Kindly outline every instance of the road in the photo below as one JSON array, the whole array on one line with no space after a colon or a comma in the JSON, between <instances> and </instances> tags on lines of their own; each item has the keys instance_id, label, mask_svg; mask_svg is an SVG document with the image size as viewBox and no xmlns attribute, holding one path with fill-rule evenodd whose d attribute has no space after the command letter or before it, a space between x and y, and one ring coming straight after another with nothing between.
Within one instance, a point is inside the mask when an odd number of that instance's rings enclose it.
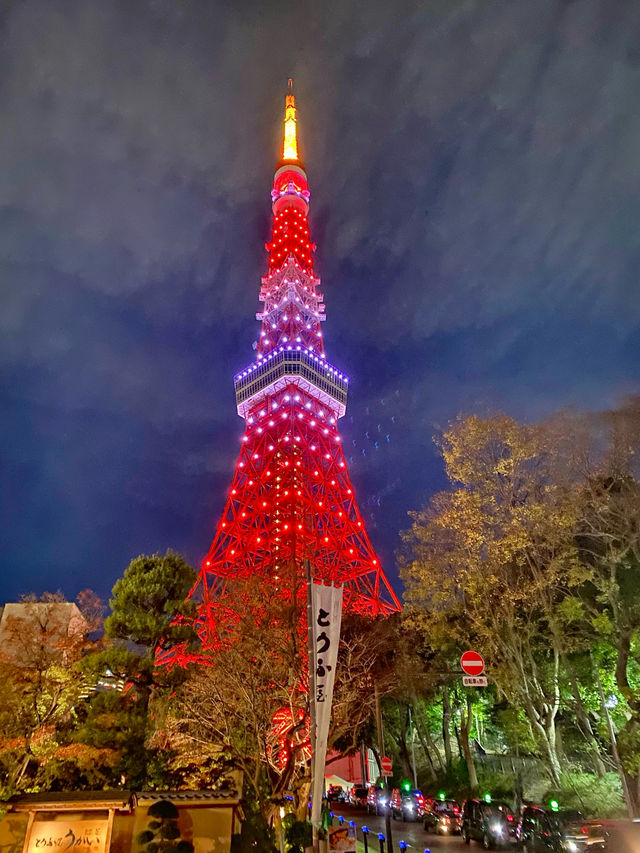
<instances>
[{"instance_id":1,"label":"road","mask_svg":"<svg viewBox=\"0 0 640 853\"><path fill-rule=\"evenodd\" d=\"M392 820L393 853L400 851L399 842L404 840L408 850L421 852L427 850L433 853L475 853L481 850L479 845L472 843L471 848L467 847L462 841L459 835L453 836L440 836L426 832L420 822L403 822L399 820ZM385 833L385 816L368 815L364 809L359 809L346 804L332 803L332 811L334 815L343 817L346 822L352 820L356 823L358 841L362 842L362 827L366 826L369 830L369 853L379 853L378 833ZM385 847L385 853L389 853Z\"/></svg>"}]
</instances>

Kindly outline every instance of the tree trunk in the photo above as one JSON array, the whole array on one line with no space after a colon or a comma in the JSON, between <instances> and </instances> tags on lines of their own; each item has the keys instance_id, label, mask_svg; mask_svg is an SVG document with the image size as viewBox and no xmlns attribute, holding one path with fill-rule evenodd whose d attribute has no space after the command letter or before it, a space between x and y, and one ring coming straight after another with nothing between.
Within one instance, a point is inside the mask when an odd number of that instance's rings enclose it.
<instances>
[{"instance_id":1,"label":"tree trunk","mask_svg":"<svg viewBox=\"0 0 640 853\"><path fill-rule=\"evenodd\" d=\"M559 669L560 657L557 643L553 649L554 671L552 684L553 692L551 697L536 683L527 678L523 666L521 669L525 688L522 705L533 729L535 737L543 749L547 766L552 780L555 785L559 785L561 770L556 741L556 730L555 723L558 710L560 697L559 680Z\"/></svg>"},{"instance_id":2,"label":"tree trunk","mask_svg":"<svg viewBox=\"0 0 640 853\"><path fill-rule=\"evenodd\" d=\"M478 780L474 761L469 740L469 736L473 719L472 702L470 696L467 696L466 707L466 714L464 709L461 709L460 720L460 738L468 772L469 778L469 782L472 793L476 793L478 786Z\"/></svg>"},{"instance_id":3,"label":"tree trunk","mask_svg":"<svg viewBox=\"0 0 640 853\"><path fill-rule=\"evenodd\" d=\"M600 754L600 748L594 732L587 712L581 697L578 682L573 667L569 661L565 661L565 667L570 679L572 690L575 702L575 710L579 728L586 742L590 752L595 772L599 778L603 778L606 772L606 768Z\"/></svg>"},{"instance_id":4,"label":"tree trunk","mask_svg":"<svg viewBox=\"0 0 640 853\"><path fill-rule=\"evenodd\" d=\"M422 747L429 764L429 766L433 779L435 780L437 773L432 753L436 756L441 770L443 768L441 755L430 734L427 729L423 732L414 717L414 723Z\"/></svg>"},{"instance_id":5,"label":"tree trunk","mask_svg":"<svg viewBox=\"0 0 640 853\"><path fill-rule=\"evenodd\" d=\"M294 796L294 803L296 819L300 821L305 821L309 816L309 796L311 784L311 780L310 780L304 782L297 790Z\"/></svg>"},{"instance_id":6,"label":"tree trunk","mask_svg":"<svg viewBox=\"0 0 640 853\"><path fill-rule=\"evenodd\" d=\"M403 766L404 775L408 776L412 776L411 759L407 742L408 707L400 706L398 710L400 719L399 734L396 736L392 731L390 733L396 744L401 762Z\"/></svg>"},{"instance_id":7,"label":"tree trunk","mask_svg":"<svg viewBox=\"0 0 640 853\"><path fill-rule=\"evenodd\" d=\"M144 735L142 743L138 744L140 759L143 768L141 776L141 783L146 786L148 779L148 754L147 747L150 735L150 716L149 712L152 694L152 686L146 679L142 679L136 684L136 689L138 694L136 703L144 720Z\"/></svg>"},{"instance_id":8,"label":"tree trunk","mask_svg":"<svg viewBox=\"0 0 640 853\"><path fill-rule=\"evenodd\" d=\"M544 722L544 741L548 758L550 772L554 784L560 785L561 767L557 751L556 731L555 722L555 713L549 713Z\"/></svg>"},{"instance_id":9,"label":"tree trunk","mask_svg":"<svg viewBox=\"0 0 640 853\"><path fill-rule=\"evenodd\" d=\"M635 815L637 796L635 802L632 795L628 777L621 762L617 747L617 741L615 729L607 706L598 668L592 652L590 652L590 659L601 703L601 709L608 725L611 743L612 754L621 782L625 802L629 818L633 819Z\"/></svg>"},{"instance_id":10,"label":"tree trunk","mask_svg":"<svg viewBox=\"0 0 640 853\"><path fill-rule=\"evenodd\" d=\"M10 791L17 789L29 765L32 755L29 745L27 749L20 765L16 770L13 780L10 780L8 787Z\"/></svg>"},{"instance_id":11,"label":"tree trunk","mask_svg":"<svg viewBox=\"0 0 640 853\"><path fill-rule=\"evenodd\" d=\"M560 785L560 774L561 770L556 748L555 711L552 707L545 708L542 714L535 708L531 702L526 702L524 708L533 730L534 736L538 743L542 747L546 764L552 780L555 785Z\"/></svg>"},{"instance_id":12,"label":"tree trunk","mask_svg":"<svg viewBox=\"0 0 640 853\"><path fill-rule=\"evenodd\" d=\"M619 632L616 648L617 653L615 674L617 687L633 709L632 699L627 674L627 667L629 658L632 632L630 628L626 627Z\"/></svg>"},{"instance_id":13,"label":"tree trunk","mask_svg":"<svg viewBox=\"0 0 640 853\"><path fill-rule=\"evenodd\" d=\"M452 764L451 733L450 731L452 715L448 688L444 686L442 697L443 706L442 727L442 732L445 756L445 762L447 770L451 770Z\"/></svg>"}]
</instances>

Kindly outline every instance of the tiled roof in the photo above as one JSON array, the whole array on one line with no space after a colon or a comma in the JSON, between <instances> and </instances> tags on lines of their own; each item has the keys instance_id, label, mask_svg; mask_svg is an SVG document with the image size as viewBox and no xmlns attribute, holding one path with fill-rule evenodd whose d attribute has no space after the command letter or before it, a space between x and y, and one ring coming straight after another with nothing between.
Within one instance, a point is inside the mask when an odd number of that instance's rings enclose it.
<instances>
[{"instance_id":1,"label":"tiled roof","mask_svg":"<svg viewBox=\"0 0 640 853\"><path fill-rule=\"evenodd\" d=\"M237 790L232 787L221 787L217 789L191 790L149 791L140 791L137 795L140 800L145 799L179 801L210 800L224 799L231 800L238 800L239 796Z\"/></svg>"},{"instance_id":2,"label":"tiled roof","mask_svg":"<svg viewBox=\"0 0 640 853\"><path fill-rule=\"evenodd\" d=\"M126 809L135 803L135 793L129 790L105 790L97 791L50 792L16 795L9 800L8 804L11 809L20 811L36 809L43 810L47 807L51 807L51 810L70 810L88 804L88 808L111 808Z\"/></svg>"},{"instance_id":3,"label":"tiled roof","mask_svg":"<svg viewBox=\"0 0 640 853\"><path fill-rule=\"evenodd\" d=\"M142 791L138 792L126 790L57 792L49 792L14 796L8 802L9 808L14 811L29 811L34 810L51 811L116 808L124 811L136 805L137 801L151 801L166 800L178 803L186 802L206 804L222 800L236 803L240 800L237 790L229 785L217 789L193 790Z\"/></svg>"}]
</instances>

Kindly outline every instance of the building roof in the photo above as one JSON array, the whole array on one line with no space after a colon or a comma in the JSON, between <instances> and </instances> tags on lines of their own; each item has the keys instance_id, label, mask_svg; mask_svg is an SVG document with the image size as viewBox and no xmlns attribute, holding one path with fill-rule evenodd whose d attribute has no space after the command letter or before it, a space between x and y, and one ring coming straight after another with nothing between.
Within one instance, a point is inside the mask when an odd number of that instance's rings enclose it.
<instances>
[{"instance_id":1,"label":"building roof","mask_svg":"<svg viewBox=\"0 0 640 853\"><path fill-rule=\"evenodd\" d=\"M164 800L176 803L187 802L193 805L213 805L217 804L234 805L239 802L239 796L235 787L222 787L218 789L196 790L136 791L126 790L51 792L18 795L11 798L7 805L11 811L80 811L115 809L121 811L129 811L139 802L149 802Z\"/></svg>"},{"instance_id":2,"label":"building roof","mask_svg":"<svg viewBox=\"0 0 640 853\"><path fill-rule=\"evenodd\" d=\"M49 792L17 795L11 798L7 804L11 811L67 811L115 809L128 811L135 805L136 799L135 792L127 790L97 791Z\"/></svg>"},{"instance_id":3,"label":"building roof","mask_svg":"<svg viewBox=\"0 0 640 853\"><path fill-rule=\"evenodd\" d=\"M222 787L218 789L191 790L149 791L142 791L137 794L137 798L141 801L151 800L155 801L160 800L167 800L173 802L209 803L216 801L223 800L227 802L239 802L239 795L236 789L232 787Z\"/></svg>"}]
</instances>

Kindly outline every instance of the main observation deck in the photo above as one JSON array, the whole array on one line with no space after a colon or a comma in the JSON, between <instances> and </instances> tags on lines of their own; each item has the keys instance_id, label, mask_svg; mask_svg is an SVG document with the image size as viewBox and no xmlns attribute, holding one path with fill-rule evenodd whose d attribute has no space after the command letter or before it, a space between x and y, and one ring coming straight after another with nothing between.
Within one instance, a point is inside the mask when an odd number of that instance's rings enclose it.
<instances>
[{"instance_id":1,"label":"main observation deck","mask_svg":"<svg viewBox=\"0 0 640 853\"><path fill-rule=\"evenodd\" d=\"M237 375L234 381L238 414L244 418L263 399L292 384L316 396L335 412L337 419L345 415L349 379L338 370L327 363L326 359L307 349L290 345L281 347Z\"/></svg>"}]
</instances>

